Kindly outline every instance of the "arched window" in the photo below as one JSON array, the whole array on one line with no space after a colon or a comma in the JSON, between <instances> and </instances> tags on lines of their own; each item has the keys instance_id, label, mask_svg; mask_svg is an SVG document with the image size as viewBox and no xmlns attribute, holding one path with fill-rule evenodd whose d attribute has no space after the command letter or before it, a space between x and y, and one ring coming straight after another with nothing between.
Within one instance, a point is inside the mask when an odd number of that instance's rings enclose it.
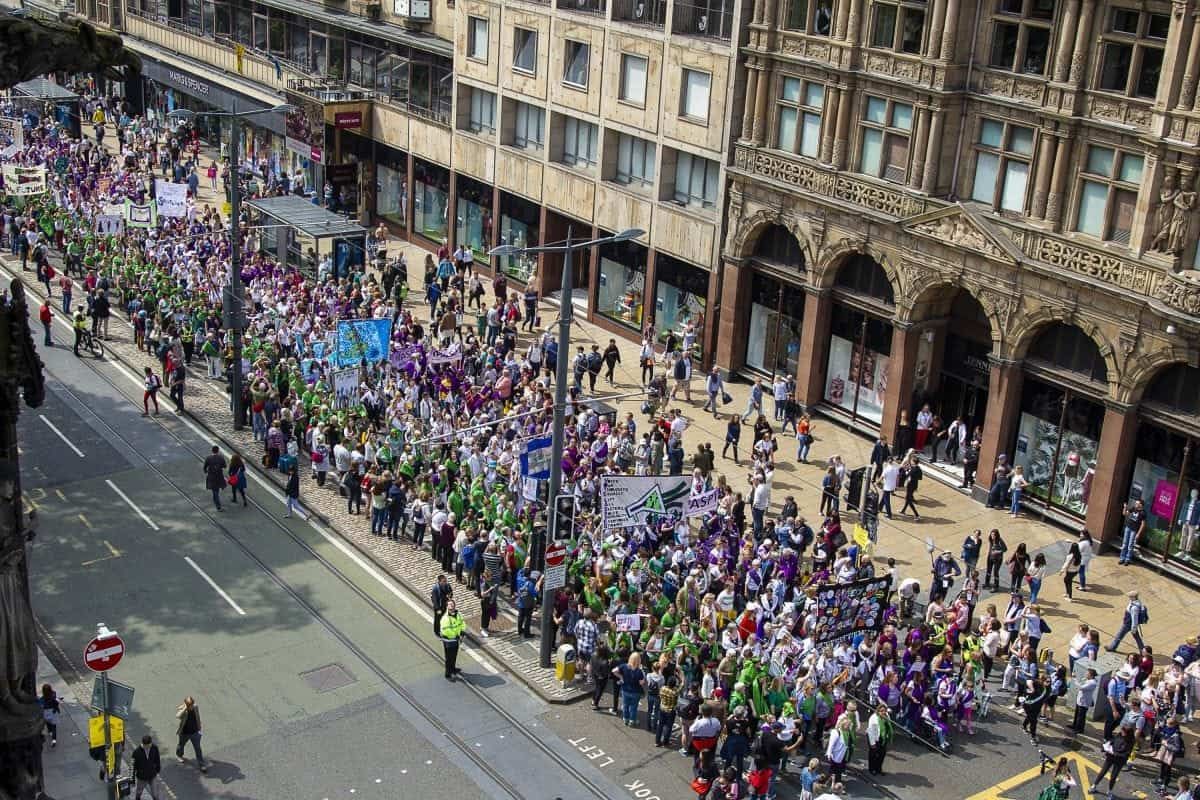
<instances>
[{"instance_id":1,"label":"arched window","mask_svg":"<svg viewBox=\"0 0 1200 800\"><path fill-rule=\"evenodd\" d=\"M1200 416L1200 369L1184 364L1175 364L1159 372L1144 394L1144 401L1162 406L1174 411L1189 415Z\"/></svg>"},{"instance_id":2,"label":"arched window","mask_svg":"<svg viewBox=\"0 0 1200 800\"><path fill-rule=\"evenodd\" d=\"M786 228L777 224L770 224L760 235L755 246L753 257L759 260L793 268L801 271L805 271L805 260L800 244L794 235Z\"/></svg>"},{"instance_id":3,"label":"arched window","mask_svg":"<svg viewBox=\"0 0 1200 800\"><path fill-rule=\"evenodd\" d=\"M870 256L863 254L857 254L848 258L839 269L836 281L836 285L855 294L867 296L888 305L894 305L894 290L883 268Z\"/></svg>"},{"instance_id":4,"label":"arched window","mask_svg":"<svg viewBox=\"0 0 1200 800\"><path fill-rule=\"evenodd\" d=\"M1030 348L1029 356L1060 368L1083 375L1102 384L1107 382L1107 367L1098 347L1093 339L1076 326L1060 323L1053 323L1045 328L1038 336Z\"/></svg>"}]
</instances>

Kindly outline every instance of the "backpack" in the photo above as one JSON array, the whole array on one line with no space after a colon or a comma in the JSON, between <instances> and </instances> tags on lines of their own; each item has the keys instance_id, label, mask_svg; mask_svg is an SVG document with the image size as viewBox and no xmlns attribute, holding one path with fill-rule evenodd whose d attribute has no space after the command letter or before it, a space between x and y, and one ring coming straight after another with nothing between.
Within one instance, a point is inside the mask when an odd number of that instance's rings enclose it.
<instances>
[{"instance_id":1,"label":"backpack","mask_svg":"<svg viewBox=\"0 0 1200 800\"><path fill-rule=\"evenodd\" d=\"M1138 624L1140 625L1147 624L1149 620L1148 610L1146 606L1139 602L1138 619Z\"/></svg>"},{"instance_id":2,"label":"backpack","mask_svg":"<svg viewBox=\"0 0 1200 800\"><path fill-rule=\"evenodd\" d=\"M674 368L674 377L679 380L684 380L687 376L687 368L684 359L681 358L676 361Z\"/></svg>"}]
</instances>

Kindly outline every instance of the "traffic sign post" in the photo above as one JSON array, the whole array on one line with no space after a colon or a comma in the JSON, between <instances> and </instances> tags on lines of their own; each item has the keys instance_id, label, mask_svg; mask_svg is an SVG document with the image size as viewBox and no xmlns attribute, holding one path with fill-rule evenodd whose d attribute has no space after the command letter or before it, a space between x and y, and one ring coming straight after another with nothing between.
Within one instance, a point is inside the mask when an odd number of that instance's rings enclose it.
<instances>
[{"instance_id":1,"label":"traffic sign post","mask_svg":"<svg viewBox=\"0 0 1200 800\"><path fill-rule=\"evenodd\" d=\"M566 562L567 548L563 542L557 542L550 543L545 552L545 579L542 590L560 589L566 585L566 578L567 566Z\"/></svg>"},{"instance_id":2,"label":"traffic sign post","mask_svg":"<svg viewBox=\"0 0 1200 800\"><path fill-rule=\"evenodd\" d=\"M119 764L113 751L112 732L109 719L109 698L108 671L120 663L125 650L123 640L101 622L96 635L85 648L84 659L86 666L100 674L102 718L106 774L106 794L109 800L117 800L118 794L116 774L119 770Z\"/></svg>"}]
</instances>

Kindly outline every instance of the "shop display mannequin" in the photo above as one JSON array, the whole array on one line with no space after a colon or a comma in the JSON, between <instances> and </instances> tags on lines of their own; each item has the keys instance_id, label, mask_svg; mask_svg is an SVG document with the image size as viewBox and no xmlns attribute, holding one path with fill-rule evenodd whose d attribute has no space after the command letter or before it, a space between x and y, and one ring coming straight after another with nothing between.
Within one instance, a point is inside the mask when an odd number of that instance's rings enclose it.
<instances>
[{"instance_id":1,"label":"shop display mannequin","mask_svg":"<svg viewBox=\"0 0 1200 800\"><path fill-rule=\"evenodd\" d=\"M1186 555L1190 553L1197 534L1200 530L1200 490L1193 488L1190 492L1189 500L1181 509L1180 521L1182 528L1183 535L1181 543L1181 552Z\"/></svg>"}]
</instances>

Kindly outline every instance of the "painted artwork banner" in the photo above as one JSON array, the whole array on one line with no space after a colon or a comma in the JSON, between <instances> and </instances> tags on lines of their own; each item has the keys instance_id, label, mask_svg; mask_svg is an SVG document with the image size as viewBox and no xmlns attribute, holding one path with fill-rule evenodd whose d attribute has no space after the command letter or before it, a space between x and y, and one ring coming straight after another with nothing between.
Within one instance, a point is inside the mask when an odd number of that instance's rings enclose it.
<instances>
[{"instance_id":1,"label":"painted artwork banner","mask_svg":"<svg viewBox=\"0 0 1200 800\"><path fill-rule=\"evenodd\" d=\"M336 361L338 366L358 365L364 358L369 364L387 359L389 355L392 322L389 318L380 320L344 320L338 322L336 341Z\"/></svg>"},{"instance_id":2,"label":"painted artwork banner","mask_svg":"<svg viewBox=\"0 0 1200 800\"><path fill-rule=\"evenodd\" d=\"M882 630L893 577L886 575L881 577L861 579L847 583L825 584L818 589L817 598L818 617L814 635L814 644L818 645L846 638L862 632Z\"/></svg>"},{"instance_id":3,"label":"painted artwork banner","mask_svg":"<svg viewBox=\"0 0 1200 800\"><path fill-rule=\"evenodd\" d=\"M95 217L95 232L100 235L104 236L111 235L119 235L123 232L125 225L125 219L123 215L100 214Z\"/></svg>"},{"instance_id":4,"label":"painted artwork banner","mask_svg":"<svg viewBox=\"0 0 1200 800\"><path fill-rule=\"evenodd\" d=\"M684 517L690 494L690 477L680 476L661 476L649 477L614 475L603 475L600 487L602 527L607 530L624 527L656 524L667 518L678 519Z\"/></svg>"},{"instance_id":5,"label":"painted artwork banner","mask_svg":"<svg viewBox=\"0 0 1200 800\"><path fill-rule=\"evenodd\" d=\"M339 410L350 408L357 403L358 399L359 370L356 366L351 368L339 370L333 373L333 382L335 394L335 400L334 407Z\"/></svg>"},{"instance_id":6,"label":"painted artwork banner","mask_svg":"<svg viewBox=\"0 0 1200 800\"><path fill-rule=\"evenodd\" d=\"M45 167L41 166L28 167L9 164L3 166L4 189L5 193L11 196L30 196L44 193L47 189Z\"/></svg>"},{"instance_id":7,"label":"painted artwork banner","mask_svg":"<svg viewBox=\"0 0 1200 800\"><path fill-rule=\"evenodd\" d=\"M146 205L134 204L127 199L125 205L125 215L127 226L131 228L157 228L157 205L153 201Z\"/></svg>"},{"instance_id":8,"label":"painted artwork banner","mask_svg":"<svg viewBox=\"0 0 1200 800\"><path fill-rule=\"evenodd\" d=\"M187 214L187 184L175 183L156 178L155 183L155 195L159 214L165 217L176 218L185 218Z\"/></svg>"}]
</instances>

